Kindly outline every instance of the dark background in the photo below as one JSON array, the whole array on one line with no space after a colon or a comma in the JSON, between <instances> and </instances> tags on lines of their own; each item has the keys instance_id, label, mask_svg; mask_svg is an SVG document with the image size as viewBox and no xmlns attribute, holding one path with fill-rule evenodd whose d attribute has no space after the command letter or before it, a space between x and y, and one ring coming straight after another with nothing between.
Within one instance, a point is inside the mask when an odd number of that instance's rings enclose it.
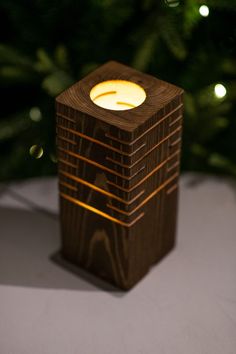
<instances>
[{"instance_id":1,"label":"dark background","mask_svg":"<svg viewBox=\"0 0 236 354\"><path fill-rule=\"evenodd\" d=\"M198 171L236 176L236 109L234 103L236 95L236 0L201 1L147 0L95 0L73 1L69 0L51 1L1 0L0 9L0 21L2 29L0 33L0 79L1 101L0 140L0 180L16 179L44 175L56 174L54 97L63 90L103 63L111 59L119 61L182 87L186 91L185 100L185 114L183 142L182 170ZM217 98L214 91L215 85L221 83L226 89L226 96ZM204 4L209 7L209 17L202 17L198 9Z\"/></svg>"}]
</instances>

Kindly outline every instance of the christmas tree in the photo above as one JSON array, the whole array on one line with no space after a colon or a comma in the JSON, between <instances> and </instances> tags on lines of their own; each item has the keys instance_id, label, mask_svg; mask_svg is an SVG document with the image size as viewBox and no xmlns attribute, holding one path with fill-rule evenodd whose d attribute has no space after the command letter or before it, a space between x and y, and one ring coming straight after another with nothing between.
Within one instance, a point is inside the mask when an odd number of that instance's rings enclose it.
<instances>
[{"instance_id":1,"label":"christmas tree","mask_svg":"<svg viewBox=\"0 0 236 354\"><path fill-rule=\"evenodd\" d=\"M182 87L185 91L185 103L182 169L187 170L236 175L236 126L234 101L236 94L236 37L235 22L236 0L201 1L187 0L183 1L171 0L97 0L75 1L70 0L52 1L1 0L1 9L0 70L1 104L0 137L0 156L1 162L0 179L4 180L56 174L54 97L66 88L106 61L113 59L119 61Z\"/></svg>"}]
</instances>

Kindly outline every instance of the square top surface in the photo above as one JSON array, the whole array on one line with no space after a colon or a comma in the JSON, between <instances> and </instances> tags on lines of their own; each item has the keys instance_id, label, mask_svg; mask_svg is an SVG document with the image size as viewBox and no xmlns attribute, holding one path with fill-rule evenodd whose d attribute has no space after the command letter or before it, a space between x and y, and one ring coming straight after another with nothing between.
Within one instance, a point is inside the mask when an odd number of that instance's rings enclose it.
<instances>
[{"instance_id":1,"label":"square top surface","mask_svg":"<svg viewBox=\"0 0 236 354\"><path fill-rule=\"evenodd\" d=\"M181 88L158 79L150 75L145 74L127 66L114 61L109 61L64 91L56 98L56 102L63 104L71 108L84 113L123 130L132 132L173 101L176 97L180 96L183 92ZM107 109L98 106L90 99L90 91L97 84L107 80L125 80L133 82L139 85L145 90L146 98L142 104L134 108L120 111Z\"/></svg>"}]
</instances>

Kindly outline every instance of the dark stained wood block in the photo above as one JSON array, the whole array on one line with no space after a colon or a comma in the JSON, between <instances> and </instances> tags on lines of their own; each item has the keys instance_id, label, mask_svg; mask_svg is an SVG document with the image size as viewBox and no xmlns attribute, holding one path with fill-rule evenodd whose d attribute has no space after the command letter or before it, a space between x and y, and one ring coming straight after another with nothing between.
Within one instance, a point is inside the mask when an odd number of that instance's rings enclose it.
<instances>
[{"instance_id":1,"label":"dark stained wood block","mask_svg":"<svg viewBox=\"0 0 236 354\"><path fill-rule=\"evenodd\" d=\"M175 237L177 210L179 168L181 143L183 101L183 90L175 86L116 62L108 62L59 95L56 100L57 122L57 140L59 167L60 212L62 243L62 254L68 260L90 271L123 289L129 289L143 277L151 266L165 256L175 246ZM97 84L107 80L127 80L139 85L146 91L146 99L141 105L132 109L120 111L110 110L98 106L90 99L90 91Z\"/></svg>"}]
</instances>

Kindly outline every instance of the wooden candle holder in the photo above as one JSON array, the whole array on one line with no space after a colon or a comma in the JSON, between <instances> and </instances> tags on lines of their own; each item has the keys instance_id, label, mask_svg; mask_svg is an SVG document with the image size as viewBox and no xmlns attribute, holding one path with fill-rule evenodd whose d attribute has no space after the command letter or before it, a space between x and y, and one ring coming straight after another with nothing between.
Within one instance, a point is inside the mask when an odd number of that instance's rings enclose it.
<instances>
[{"instance_id":1,"label":"wooden candle holder","mask_svg":"<svg viewBox=\"0 0 236 354\"><path fill-rule=\"evenodd\" d=\"M68 260L86 269L123 289L129 289L143 277L151 266L157 262L175 246L175 239L179 168L181 141L183 99L183 90L175 86L116 62L111 61L105 64L59 95L56 100L57 122L57 141L59 168L60 212L62 243L62 255ZM90 99L90 91L96 84L108 80L127 80L137 84L145 90L146 100L136 108L119 111L106 109L98 106Z\"/></svg>"}]
</instances>

